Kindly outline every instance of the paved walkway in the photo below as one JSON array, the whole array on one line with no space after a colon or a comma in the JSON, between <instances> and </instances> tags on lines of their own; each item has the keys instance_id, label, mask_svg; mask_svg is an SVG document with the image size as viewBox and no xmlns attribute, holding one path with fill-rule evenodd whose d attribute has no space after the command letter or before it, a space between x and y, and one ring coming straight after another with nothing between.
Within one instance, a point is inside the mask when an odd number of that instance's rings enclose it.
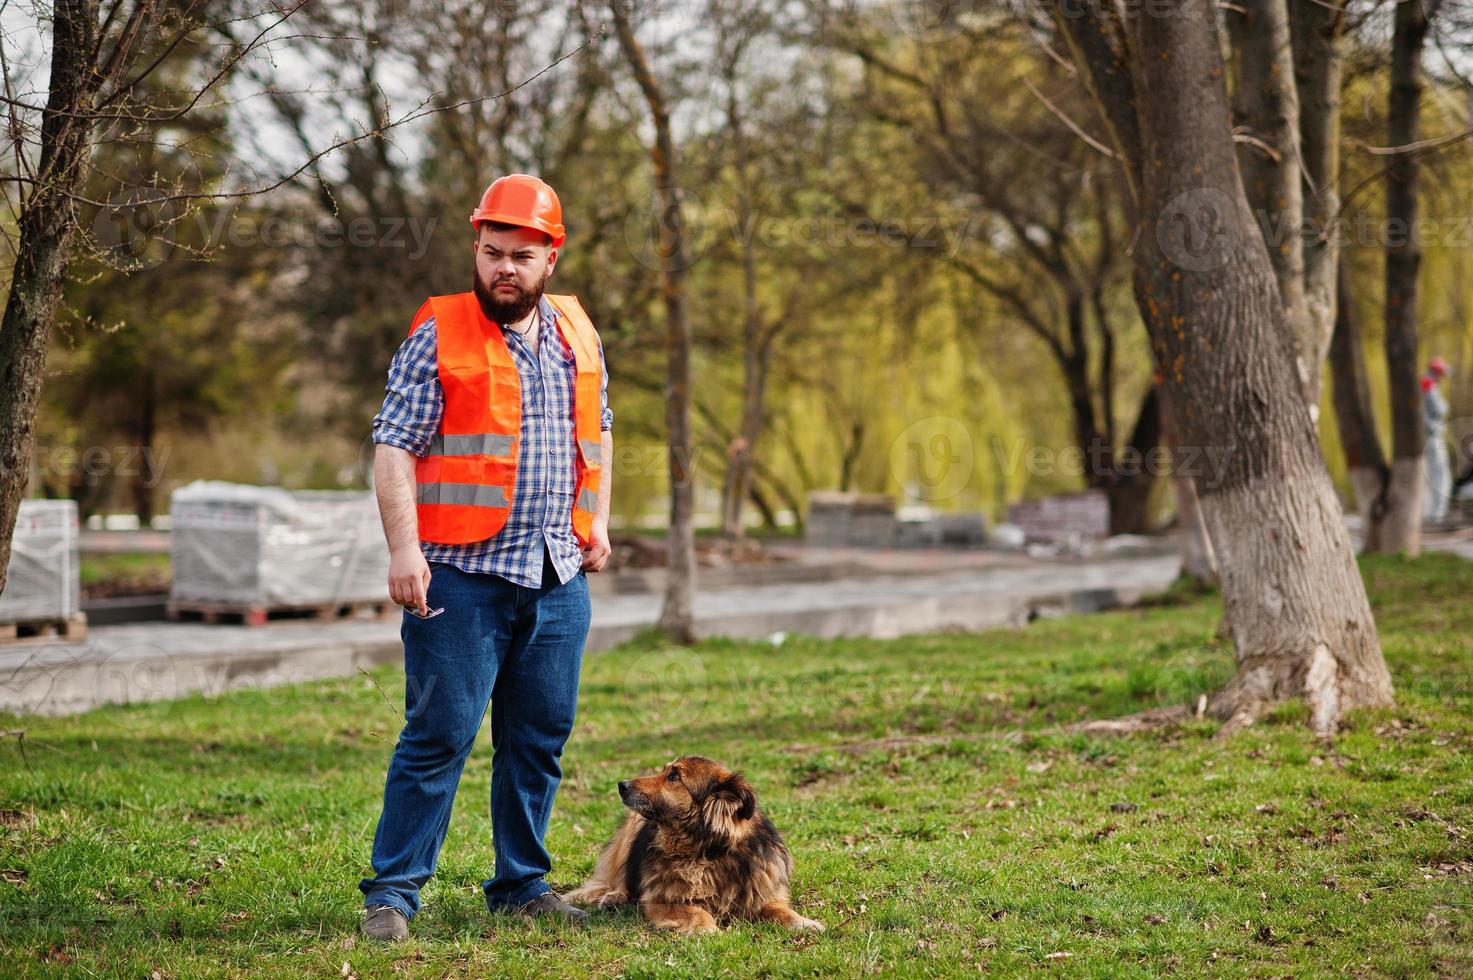
<instances>
[{"instance_id":1,"label":"paved walkway","mask_svg":"<svg viewBox=\"0 0 1473 980\"><path fill-rule=\"evenodd\" d=\"M1473 560L1473 528L1465 528L1455 531L1424 534L1423 543L1425 549L1445 552L1458 555L1466 559Z\"/></svg>"},{"instance_id":2,"label":"paved walkway","mask_svg":"<svg viewBox=\"0 0 1473 980\"><path fill-rule=\"evenodd\" d=\"M1143 594L1164 588L1177 576L1179 558L1159 551L1103 558L1040 560L1006 552L919 550L887 552L808 551L797 557L800 563L828 563L842 570L828 580L773 581L784 574L776 565L765 584L733 584L698 592L694 605L699 636L767 637L781 631L827 637L858 635L884 637L943 630L973 630L1026 622L1035 616L1067 611L1088 611L1134 602ZM171 698L199 691L217 693L240 686L266 686L334 676L401 659L397 620L344 620L333 622L284 621L259 627L173 623L140 623L94 628L85 642L0 647L0 711L64 714L108 703ZM588 649L591 653L622 643L656 621L661 601L660 593L609 594L602 587L595 597Z\"/></svg>"}]
</instances>

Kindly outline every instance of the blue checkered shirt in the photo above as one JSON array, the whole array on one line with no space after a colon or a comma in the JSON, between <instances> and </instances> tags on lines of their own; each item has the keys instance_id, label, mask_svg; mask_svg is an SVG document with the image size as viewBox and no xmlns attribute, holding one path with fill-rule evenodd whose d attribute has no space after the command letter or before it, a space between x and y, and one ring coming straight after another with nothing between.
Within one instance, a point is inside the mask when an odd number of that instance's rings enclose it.
<instances>
[{"instance_id":1,"label":"blue checkered shirt","mask_svg":"<svg viewBox=\"0 0 1473 980\"><path fill-rule=\"evenodd\" d=\"M511 512L502 531L484 541L461 545L421 542L426 561L447 563L467 572L496 574L527 588L541 585L545 543L561 582L568 582L580 568L583 555L570 525L577 469L573 414L576 367L574 353L555 325L558 313L545 297L541 300L538 353L515 331L502 328L520 377L522 426ZM439 431L443 410L443 393L438 374L435 321L431 317L403 342L391 361L383 406L373 420L373 443L396 446L423 458L433 436ZM611 429L613 415L607 404L607 369L605 365L601 388L601 429Z\"/></svg>"}]
</instances>

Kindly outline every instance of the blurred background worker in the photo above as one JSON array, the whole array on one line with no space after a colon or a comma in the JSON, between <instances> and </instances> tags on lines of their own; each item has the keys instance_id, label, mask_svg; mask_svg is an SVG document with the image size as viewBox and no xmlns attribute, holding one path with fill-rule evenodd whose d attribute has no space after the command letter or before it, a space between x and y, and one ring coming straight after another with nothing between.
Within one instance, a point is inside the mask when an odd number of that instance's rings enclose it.
<instances>
[{"instance_id":1,"label":"blurred background worker","mask_svg":"<svg viewBox=\"0 0 1473 980\"><path fill-rule=\"evenodd\" d=\"M1436 356L1429 359L1427 373L1421 380L1426 441L1424 452L1424 469L1427 485L1423 516L1426 523L1438 524L1445 521L1452 492L1452 475L1446 436L1449 405L1440 388L1440 382L1450 375L1450 370L1444 358Z\"/></svg>"}]
</instances>

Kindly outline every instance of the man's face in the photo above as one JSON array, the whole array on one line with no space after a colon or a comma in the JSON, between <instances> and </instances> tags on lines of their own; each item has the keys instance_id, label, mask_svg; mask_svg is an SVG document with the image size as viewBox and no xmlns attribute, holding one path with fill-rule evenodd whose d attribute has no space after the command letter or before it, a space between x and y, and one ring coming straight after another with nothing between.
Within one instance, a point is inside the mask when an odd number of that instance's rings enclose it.
<instances>
[{"instance_id":1,"label":"man's face","mask_svg":"<svg viewBox=\"0 0 1473 980\"><path fill-rule=\"evenodd\" d=\"M535 307L555 266L557 255L547 235L534 229L520 227L499 229L484 223L479 226L475 247L474 291L487 317L497 323L506 324L519 321Z\"/></svg>"}]
</instances>

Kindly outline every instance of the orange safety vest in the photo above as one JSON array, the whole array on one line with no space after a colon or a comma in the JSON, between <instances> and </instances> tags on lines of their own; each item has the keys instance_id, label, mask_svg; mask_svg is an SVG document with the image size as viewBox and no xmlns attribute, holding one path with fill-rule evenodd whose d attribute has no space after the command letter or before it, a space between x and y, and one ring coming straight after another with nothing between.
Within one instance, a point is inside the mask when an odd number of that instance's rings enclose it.
<instances>
[{"instance_id":1,"label":"orange safety vest","mask_svg":"<svg viewBox=\"0 0 1473 980\"><path fill-rule=\"evenodd\" d=\"M521 435L521 378L500 328L485 316L473 292L431 297L416 313L410 334L433 315L436 326L438 371L443 393L444 409L440 428L416 466L418 531L421 541L461 545L491 538L505 526L516 490L517 458ZM601 395L602 371L597 334L588 316L575 296L550 294L546 297L561 316L555 319L575 356L574 429L577 447L576 476L571 522L580 547L589 548L593 515L601 479Z\"/></svg>"}]
</instances>

